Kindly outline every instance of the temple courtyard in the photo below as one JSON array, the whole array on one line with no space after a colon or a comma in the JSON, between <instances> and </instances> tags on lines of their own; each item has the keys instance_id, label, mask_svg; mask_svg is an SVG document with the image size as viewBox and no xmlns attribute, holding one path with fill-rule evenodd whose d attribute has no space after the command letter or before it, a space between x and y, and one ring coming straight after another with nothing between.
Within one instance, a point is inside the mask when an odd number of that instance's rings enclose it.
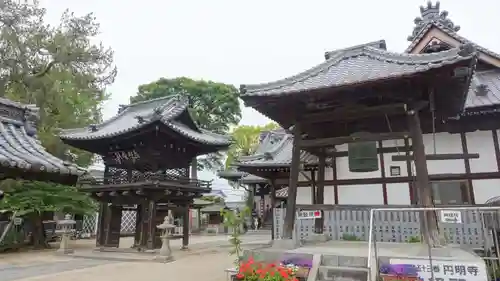
<instances>
[{"instance_id":1,"label":"temple courtyard","mask_svg":"<svg viewBox=\"0 0 500 281\"><path fill-rule=\"evenodd\" d=\"M170 280L227 280L225 269L232 267L233 257L228 255L230 248L227 236L191 236L189 251L180 251L180 240L172 241L173 254L176 260L170 263L162 263L150 261L150 255L125 253L102 253L93 251L95 240L81 240L73 241L75 250L75 256L63 256L57 255L52 250L36 252L14 253L0 256L0 281L22 280L59 281L57 280L88 281L139 280L146 277L148 281ZM243 236L243 247L247 249L260 247L269 242L269 235L252 234ZM122 238L120 244L126 245L131 238Z\"/></svg>"}]
</instances>

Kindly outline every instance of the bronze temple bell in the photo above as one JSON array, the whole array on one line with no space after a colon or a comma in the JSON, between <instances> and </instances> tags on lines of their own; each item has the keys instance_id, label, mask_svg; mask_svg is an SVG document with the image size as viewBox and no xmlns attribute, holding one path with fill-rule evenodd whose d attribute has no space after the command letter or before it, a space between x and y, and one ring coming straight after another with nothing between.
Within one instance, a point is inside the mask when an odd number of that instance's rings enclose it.
<instances>
[{"instance_id":1,"label":"bronze temple bell","mask_svg":"<svg viewBox=\"0 0 500 281\"><path fill-rule=\"evenodd\" d=\"M377 141L362 141L360 142L356 142L348 143L348 163L350 172L355 172L359 173L364 172L371 172L379 170L379 162L377 148ZM353 138L357 137L353 134Z\"/></svg>"}]
</instances>

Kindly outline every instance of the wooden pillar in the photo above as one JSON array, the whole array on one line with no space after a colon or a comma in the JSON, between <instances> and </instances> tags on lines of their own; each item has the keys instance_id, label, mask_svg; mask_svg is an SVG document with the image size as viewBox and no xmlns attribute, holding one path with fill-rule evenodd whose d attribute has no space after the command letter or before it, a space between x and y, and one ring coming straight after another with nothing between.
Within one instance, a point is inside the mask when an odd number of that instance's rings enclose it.
<instances>
[{"instance_id":1,"label":"wooden pillar","mask_svg":"<svg viewBox=\"0 0 500 281\"><path fill-rule=\"evenodd\" d=\"M264 187L261 183L260 188L260 206L259 215L258 215L262 220L264 219L265 211L265 200Z\"/></svg>"},{"instance_id":2,"label":"wooden pillar","mask_svg":"<svg viewBox=\"0 0 500 281\"><path fill-rule=\"evenodd\" d=\"M200 232L202 231L201 224L202 222L201 217L202 213L201 212L201 208L198 208L197 211L197 215L198 219L197 217L198 223L198 231Z\"/></svg>"},{"instance_id":3,"label":"wooden pillar","mask_svg":"<svg viewBox=\"0 0 500 281\"><path fill-rule=\"evenodd\" d=\"M183 208L183 216L182 214L183 220L183 229L182 248L180 249L188 249L189 241L189 205L187 204L181 208Z\"/></svg>"},{"instance_id":4,"label":"wooden pillar","mask_svg":"<svg viewBox=\"0 0 500 281\"><path fill-rule=\"evenodd\" d=\"M324 185L325 179L326 157L324 151L321 151L323 152L319 155L318 172L316 188L316 204L324 204ZM315 233L319 234L323 234L324 222L324 212L325 211L321 210L321 218L319 218L315 219Z\"/></svg>"},{"instance_id":5,"label":"wooden pillar","mask_svg":"<svg viewBox=\"0 0 500 281\"><path fill-rule=\"evenodd\" d=\"M468 158L464 158L465 173L467 178L466 197L468 204L472 204L471 205L475 204L473 182L470 176L471 172L470 159ZM463 154L465 155L469 154L467 144L466 133L461 131L460 135Z\"/></svg>"},{"instance_id":6,"label":"wooden pillar","mask_svg":"<svg viewBox=\"0 0 500 281\"><path fill-rule=\"evenodd\" d=\"M432 188L429 179L423 136L418 111L410 110L408 113L408 123L411 139L412 137L413 155L415 164L416 180L416 185L420 207L431 207L434 205L433 200ZM436 246L436 243L439 243L439 234L437 222L436 212L432 211L427 211L423 214L427 217L427 227L425 226L423 217L421 217L422 232L424 237L425 242L432 246Z\"/></svg>"},{"instance_id":7,"label":"wooden pillar","mask_svg":"<svg viewBox=\"0 0 500 281\"><path fill-rule=\"evenodd\" d=\"M274 212L276 200L276 190L274 181L271 181L271 183L270 190L271 188L270 194L271 204L271 209L270 214L272 223L271 224L271 237L273 241L275 238L275 227Z\"/></svg>"},{"instance_id":8,"label":"wooden pillar","mask_svg":"<svg viewBox=\"0 0 500 281\"><path fill-rule=\"evenodd\" d=\"M96 247L104 247L105 243L106 229L106 223L108 219L109 212L109 208L107 203L105 202L100 202L99 210L97 227L96 236Z\"/></svg>"},{"instance_id":9,"label":"wooden pillar","mask_svg":"<svg viewBox=\"0 0 500 281\"><path fill-rule=\"evenodd\" d=\"M337 173L337 159L335 154L334 153L332 160L332 178L334 182L333 189L334 187L334 204L337 205L339 204L338 188L337 181L338 178ZM333 148L335 151L335 146Z\"/></svg>"},{"instance_id":10,"label":"wooden pillar","mask_svg":"<svg viewBox=\"0 0 500 281\"><path fill-rule=\"evenodd\" d=\"M148 231L149 211L149 205L147 201L143 200L143 203L139 205L141 208L141 218L139 228L140 226L139 244L139 248L141 249L145 249L147 248L148 236Z\"/></svg>"},{"instance_id":11,"label":"wooden pillar","mask_svg":"<svg viewBox=\"0 0 500 281\"><path fill-rule=\"evenodd\" d=\"M406 162L407 173L409 180L408 186L409 190L410 204L412 205L416 205L418 200L417 201L417 197L415 187L413 181L413 174L411 161L410 154L410 148L409 139L405 137L404 141L405 151L405 156L407 157Z\"/></svg>"},{"instance_id":12,"label":"wooden pillar","mask_svg":"<svg viewBox=\"0 0 500 281\"><path fill-rule=\"evenodd\" d=\"M385 169L385 162L383 150L383 141L381 140L379 141L378 142L378 150L380 153L378 154L379 158L379 160L381 175L382 181L383 179L382 188L383 204L386 205L388 204L388 200L387 185L385 178L386 178Z\"/></svg>"},{"instance_id":13,"label":"wooden pillar","mask_svg":"<svg viewBox=\"0 0 500 281\"><path fill-rule=\"evenodd\" d=\"M156 219L156 203L155 201L150 199L148 202L147 223L145 224L147 228L147 249L151 250L155 249L156 243L156 231L157 231L155 219Z\"/></svg>"},{"instance_id":14,"label":"wooden pillar","mask_svg":"<svg viewBox=\"0 0 500 281\"><path fill-rule=\"evenodd\" d=\"M300 144L302 136L300 123L296 123L294 127L293 133L294 137L292 155L292 160L291 162L288 195L284 224L283 235L283 239L292 239L295 220L296 210L296 200L297 194L298 180L300 168Z\"/></svg>"},{"instance_id":15,"label":"wooden pillar","mask_svg":"<svg viewBox=\"0 0 500 281\"><path fill-rule=\"evenodd\" d=\"M140 245L141 227L142 219L143 215L142 211L142 206L139 204L138 203L136 210L136 218L134 234L134 243L133 247L136 247Z\"/></svg>"}]
</instances>

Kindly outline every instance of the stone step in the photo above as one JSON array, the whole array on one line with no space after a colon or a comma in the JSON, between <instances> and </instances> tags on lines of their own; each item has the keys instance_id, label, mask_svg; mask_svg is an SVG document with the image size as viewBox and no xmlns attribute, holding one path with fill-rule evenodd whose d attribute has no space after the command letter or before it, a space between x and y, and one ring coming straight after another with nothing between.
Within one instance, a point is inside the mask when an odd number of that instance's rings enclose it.
<instances>
[{"instance_id":1,"label":"stone step","mask_svg":"<svg viewBox=\"0 0 500 281\"><path fill-rule=\"evenodd\" d=\"M365 267L365 268L356 267L334 266L320 266L318 270L317 279L319 281L367 281L368 279L369 269Z\"/></svg>"},{"instance_id":2,"label":"stone step","mask_svg":"<svg viewBox=\"0 0 500 281\"><path fill-rule=\"evenodd\" d=\"M367 267L367 263L368 261L367 257L355 256L347 256L333 255L323 254L321 260L321 265L327 266L340 267L346 267L365 268Z\"/></svg>"}]
</instances>

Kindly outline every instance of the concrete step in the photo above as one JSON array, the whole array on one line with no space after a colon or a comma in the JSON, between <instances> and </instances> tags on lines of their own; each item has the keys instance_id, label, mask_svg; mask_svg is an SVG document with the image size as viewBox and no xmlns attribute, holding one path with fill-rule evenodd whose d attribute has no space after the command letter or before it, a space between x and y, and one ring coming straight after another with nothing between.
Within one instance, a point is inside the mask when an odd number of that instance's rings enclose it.
<instances>
[{"instance_id":1,"label":"concrete step","mask_svg":"<svg viewBox=\"0 0 500 281\"><path fill-rule=\"evenodd\" d=\"M366 268L356 267L332 266L320 266L318 270L317 279L319 281L367 281L368 279L369 269L365 267Z\"/></svg>"},{"instance_id":2,"label":"concrete step","mask_svg":"<svg viewBox=\"0 0 500 281\"><path fill-rule=\"evenodd\" d=\"M367 268L367 263L368 262L367 257L355 256L347 256L333 255L323 254L321 260L321 264L319 264L324 266L343 267Z\"/></svg>"}]
</instances>

